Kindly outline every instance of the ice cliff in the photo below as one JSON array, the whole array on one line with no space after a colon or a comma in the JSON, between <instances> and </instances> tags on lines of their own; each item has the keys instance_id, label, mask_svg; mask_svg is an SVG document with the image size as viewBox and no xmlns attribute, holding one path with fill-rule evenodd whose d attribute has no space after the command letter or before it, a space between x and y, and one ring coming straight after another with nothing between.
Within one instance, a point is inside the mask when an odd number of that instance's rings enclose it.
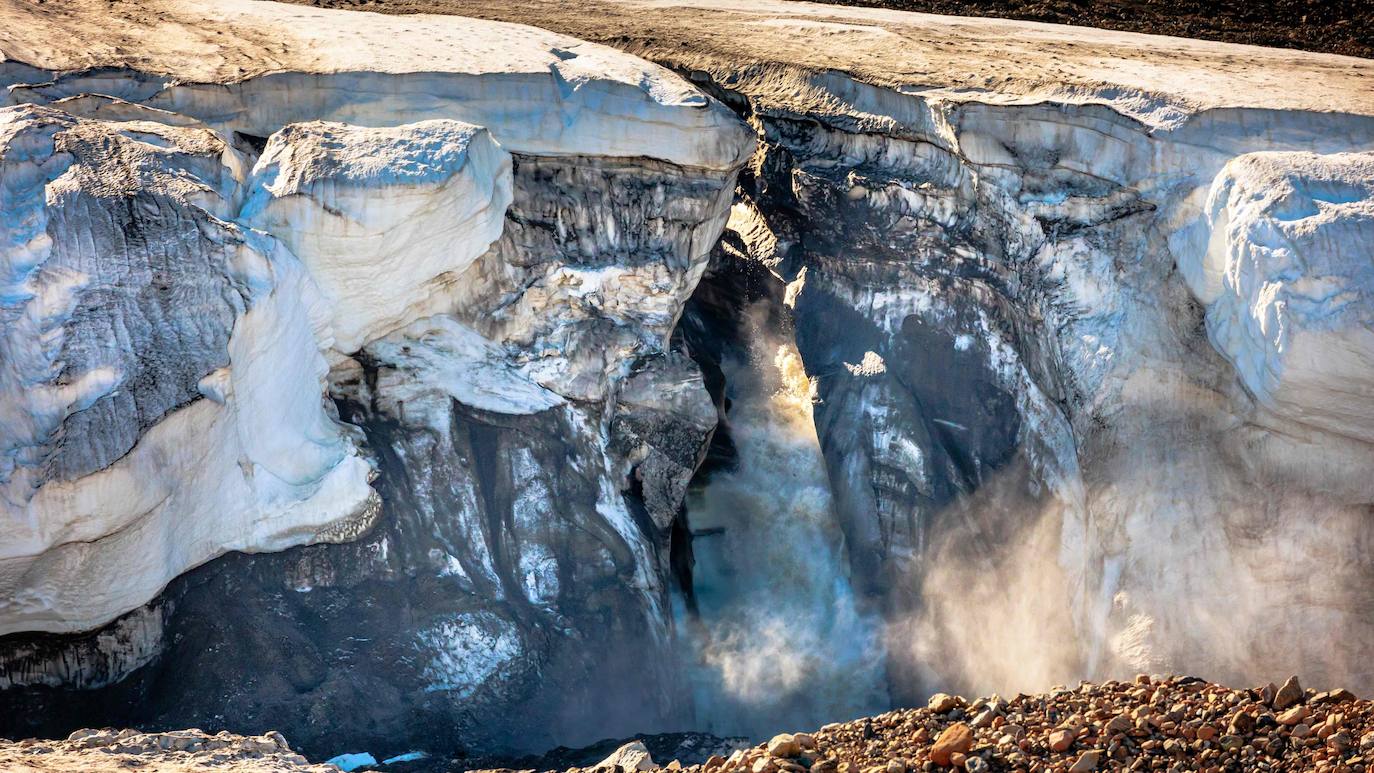
<instances>
[{"instance_id":1,"label":"ice cliff","mask_svg":"<svg viewBox=\"0 0 1374 773\"><path fill-rule=\"evenodd\" d=\"M1363 548L1374 535L1374 64L1361 60L1038 25L763 2L699 7L645 0L580 5L434 0L433 9L501 20L343 13L269 3L145 0L110 16L89 5L7 8L1 33L0 222L0 477L5 503L0 573L0 734L129 721L262 731L268 721L319 753L358 738L374 749L535 747L680 724L703 714L764 729L785 693L793 724L947 688L1009 691L1146 670L1251 682L1285 672L1369 690L1374 567Z\"/></svg>"},{"instance_id":2,"label":"ice cliff","mask_svg":"<svg viewBox=\"0 0 1374 773\"><path fill-rule=\"evenodd\" d=\"M0 373L4 538L0 542L0 633L6 633L3 686L140 689L147 662L209 658L190 668L227 677L221 688L199 684L154 711L205 711L361 712L393 730L421 711L479 739L504 731L486 713L501 705L548 735L603 721L566 716L578 696L564 684L642 669L639 686L607 714L666 716L674 702L666 586L670 528L717 417L696 368L668 339L728 216L735 176L755 142L739 118L669 72L626 54L528 27L453 18L427 22L428 45L414 46L402 21L241 2L237 29L217 56L186 35L152 6L130 9L143 60L89 62L110 52L47 46L43 25L73 20L17 8L0 45L3 285ZM221 624L248 638L231 645L244 659L286 657L299 665L287 684L268 678L269 702L207 648L172 645L187 635L199 642ZM162 591L172 579L228 551L266 554L320 542L347 546L261 557L218 577ZM267 29L294 29L301 54L287 67L260 59L246 42ZM343 647L366 664L349 677L332 669ZM177 6L181 22L211 15L209 4ZM154 52L141 36L152 33L167 46ZM336 720L339 739L358 727ZM78 23L108 22L96 11Z\"/></svg>"}]
</instances>

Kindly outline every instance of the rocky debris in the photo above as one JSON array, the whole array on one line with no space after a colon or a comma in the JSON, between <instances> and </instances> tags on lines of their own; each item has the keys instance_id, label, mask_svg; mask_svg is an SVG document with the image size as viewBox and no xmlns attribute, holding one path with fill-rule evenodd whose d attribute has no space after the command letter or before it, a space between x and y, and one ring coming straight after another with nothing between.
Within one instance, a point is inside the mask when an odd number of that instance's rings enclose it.
<instances>
[{"instance_id":1,"label":"rocky debris","mask_svg":"<svg viewBox=\"0 0 1374 773\"><path fill-rule=\"evenodd\" d=\"M78 729L65 740L54 741L35 739L15 741L0 740L0 770L41 773L96 773L134 769L148 773L177 773L200 770L253 773L337 773L338 767L326 764L312 764L303 756L294 752L280 733L272 731L259 736L243 736L222 732L211 734L195 729L156 733L145 733L130 729L107 729Z\"/></svg>"},{"instance_id":2,"label":"rocky debris","mask_svg":"<svg viewBox=\"0 0 1374 773\"><path fill-rule=\"evenodd\" d=\"M971 700L937 693L924 708L895 710L879 716L826 726L813 734L781 734L760 745L682 769L694 773L900 773L960 768L971 773L986 771L1163 771L1306 770L1352 773L1369 770L1374 762L1374 702L1359 700L1345 690L1304 690L1296 678L1271 689L1233 689L1193 677L1140 675L1131 681L1112 681L1005 699L996 696Z\"/></svg>"},{"instance_id":3,"label":"rocky debris","mask_svg":"<svg viewBox=\"0 0 1374 773\"><path fill-rule=\"evenodd\" d=\"M575 761L563 773L626 773L664 769L689 773L910 773L960 769L970 773L1002 771L1085 773L1092 771L1318 771L1334 773L1365 773L1374 761L1374 702L1361 700L1344 690L1304 690L1295 678L1276 688L1234 689L1192 677L1140 675L1131 681L1086 682L1042 694L966 699L945 694L929 704L950 709L940 713L929 708L899 709L874 717L827 725L814 733L781 733L758 745L726 753L717 747L729 741L696 734L649 736L621 744L608 754L610 740L583 750L558 750L542 757L509 762L507 767L453 761L433 770L548 771L561 760L588 759L581 768ZM0 770L56 772L138 769L174 773L212 767L228 771L334 771L334 766L312 764L294 752L278 732L248 737L189 730L161 733L107 730L80 730L64 741L0 741ZM670 762L661 766L654 761L655 752ZM969 721L988 712L988 722Z\"/></svg>"},{"instance_id":4,"label":"rocky debris","mask_svg":"<svg viewBox=\"0 0 1374 773\"><path fill-rule=\"evenodd\" d=\"M1369 7L1338 3L1291 4L1278 0L1261 0L1243 3L1219 3L1212 0L1182 0L1163 6L1148 2L1084 3L1071 0L819 0L829 4L852 5L961 16L1007 18L1222 41L1369 57L1374 57L1374 42L1354 30L1369 27Z\"/></svg>"}]
</instances>

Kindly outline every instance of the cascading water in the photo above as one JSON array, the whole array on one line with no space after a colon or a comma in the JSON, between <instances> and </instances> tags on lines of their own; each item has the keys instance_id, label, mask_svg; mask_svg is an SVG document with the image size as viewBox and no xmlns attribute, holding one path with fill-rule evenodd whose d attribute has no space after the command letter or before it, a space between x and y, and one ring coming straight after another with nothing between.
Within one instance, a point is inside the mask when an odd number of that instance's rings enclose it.
<instances>
[{"instance_id":1,"label":"cascading water","mask_svg":"<svg viewBox=\"0 0 1374 773\"><path fill-rule=\"evenodd\" d=\"M687 639L697 728L725 735L764 736L781 730L811 727L884 709L887 705L880 619L864 609L851 588L843 537L833 514L830 490L812 418L813 390L791 338L782 334L767 300L754 303L743 316L739 353L725 356L721 364L731 404L727 427L737 451L735 468L715 473L689 496L687 507L695 534L693 584L697 615L683 613L679 621Z\"/></svg>"}]
</instances>

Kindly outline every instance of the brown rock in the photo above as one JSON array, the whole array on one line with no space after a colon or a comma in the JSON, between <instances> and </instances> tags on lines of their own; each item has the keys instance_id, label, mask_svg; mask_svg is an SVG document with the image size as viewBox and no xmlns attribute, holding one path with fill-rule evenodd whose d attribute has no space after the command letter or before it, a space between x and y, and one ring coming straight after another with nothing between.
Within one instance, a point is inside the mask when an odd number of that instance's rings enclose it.
<instances>
[{"instance_id":1,"label":"brown rock","mask_svg":"<svg viewBox=\"0 0 1374 773\"><path fill-rule=\"evenodd\" d=\"M1232 734L1241 735L1247 735L1253 731L1255 724L1255 720L1254 716L1248 713L1242 711L1234 714L1231 719L1230 724L1230 730Z\"/></svg>"},{"instance_id":2,"label":"brown rock","mask_svg":"<svg viewBox=\"0 0 1374 773\"><path fill-rule=\"evenodd\" d=\"M1063 752L1073 745L1075 739L1075 735L1071 730L1065 729L1060 729L1052 732L1049 736L1048 741L1050 749L1055 752Z\"/></svg>"},{"instance_id":3,"label":"brown rock","mask_svg":"<svg viewBox=\"0 0 1374 773\"><path fill-rule=\"evenodd\" d=\"M950 765L954 754L966 753L972 748L974 737L971 728L963 723L955 723L943 731L931 747L929 755L931 760L939 765Z\"/></svg>"},{"instance_id":4,"label":"brown rock","mask_svg":"<svg viewBox=\"0 0 1374 773\"><path fill-rule=\"evenodd\" d=\"M946 713L960 706L963 702L961 698L944 693L936 693L930 697L927 707L930 711L939 714Z\"/></svg>"},{"instance_id":5,"label":"brown rock","mask_svg":"<svg viewBox=\"0 0 1374 773\"><path fill-rule=\"evenodd\" d=\"M1209 741L1213 739L1217 736L1217 730L1213 725L1207 724L1203 724L1196 729L1196 738L1201 741Z\"/></svg>"},{"instance_id":6,"label":"brown rock","mask_svg":"<svg viewBox=\"0 0 1374 773\"><path fill-rule=\"evenodd\" d=\"M1337 704L1356 700L1356 696L1347 690L1343 689L1336 689L1321 693L1314 697L1312 702L1318 704Z\"/></svg>"},{"instance_id":7,"label":"brown rock","mask_svg":"<svg viewBox=\"0 0 1374 773\"><path fill-rule=\"evenodd\" d=\"M1271 704L1276 711L1281 711L1302 701L1304 697L1304 693L1297 676L1291 676L1275 694Z\"/></svg>"},{"instance_id":8,"label":"brown rock","mask_svg":"<svg viewBox=\"0 0 1374 773\"><path fill-rule=\"evenodd\" d=\"M1277 721L1282 725L1289 726L1294 726L1306 719L1309 713L1308 709L1304 706L1298 705L1284 711L1277 717Z\"/></svg>"},{"instance_id":9,"label":"brown rock","mask_svg":"<svg viewBox=\"0 0 1374 773\"><path fill-rule=\"evenodd\" d=\"M1096 770L1100 759L1100 752L1096 750L1089 750L1080 755L1069 769L1069 773L1086 773Z\"/></svg>"},{"instance_id":10,"label":"brown rock","mask_svg":"<svg viewBox=\"0 0 1374 773\"><path fill-rule=\"evenodd\" d=\"M767 743L767 752L772 756L788 758L799 756L803 748L794 735L787 733L783 733L775 736Z\"/></svg>"}]
</instances>

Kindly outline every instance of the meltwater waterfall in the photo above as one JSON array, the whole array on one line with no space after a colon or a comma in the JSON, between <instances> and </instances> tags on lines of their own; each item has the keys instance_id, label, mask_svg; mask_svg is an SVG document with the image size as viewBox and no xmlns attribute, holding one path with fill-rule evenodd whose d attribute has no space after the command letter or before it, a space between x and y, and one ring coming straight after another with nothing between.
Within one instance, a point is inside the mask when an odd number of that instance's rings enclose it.
<instances>
[{"instance_id":1,"label":"meltwater waterfall","mask_svg":"<svg viewBox=\"0 0 1374 773\"><path fill-rule=\"evenodd\" d=\"M762 736L790 727L810 727L887 708L881 621L857 600L851 587L843 538L833 513L832 500L812 417L813 388L791 338L780 333L778 319L766 300L757 302L742 315L740 351L722 361L731 403L727 425L737 453L734 469L717 472L688 497L687 508L695 534L693 584L698 616L683 623L694 664L691 675L697 727L717 733Z\"/></svg>"}]
</instances>

